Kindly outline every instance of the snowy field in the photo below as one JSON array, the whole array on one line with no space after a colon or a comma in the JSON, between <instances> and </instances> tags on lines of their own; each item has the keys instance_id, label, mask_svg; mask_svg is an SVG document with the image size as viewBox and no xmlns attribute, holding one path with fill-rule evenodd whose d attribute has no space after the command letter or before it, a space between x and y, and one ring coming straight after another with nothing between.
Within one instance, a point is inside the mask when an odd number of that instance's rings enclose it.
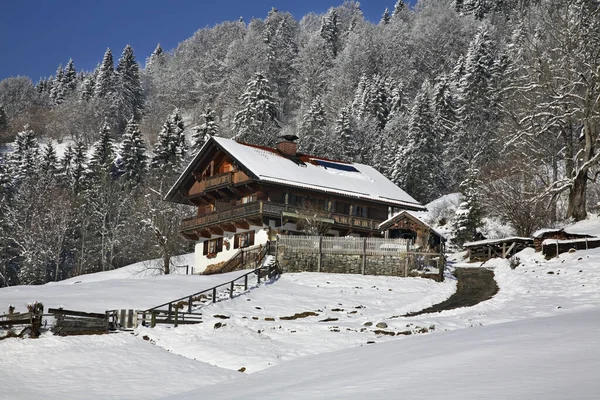
<instances>
[{"instance_id":1,"label":"snowy field","mask_svg":"<svg viewBox=\"0 0 600 400\"><path fill-rule=\"evenodd\" d=\"M241 296L204 308L204 324L171 328L163 326L110 335L61 338L47 334L36 340L7 339L0 341L0 399L35 399L40 398L85 399L219 399L262 398L266 399L389 398L415 398L464 399L597 399L600 386L595 376L600 366L600 249L564 254L548 262L530 249L520 253L521 264L513 271L505 260L491 260L483 266L494 269L500 290L494 298L473 307L407 318L400 316L442 301L454 293L456 282L450 278L441 284L425 279L305 273L283 275L278 281L254 289ZM146 308L233 278L238 272L220 276L156 276L138 264L120 270L78 277L72 280L35 287L0 288L0 310L13 303L20 310L28 302L40 300L48 307L58 306L89 311L103 311L109 308ZM454 266L479 266L456 261ZM595 220L586 225L593 233Z\"/></svg>"}]
</instances>

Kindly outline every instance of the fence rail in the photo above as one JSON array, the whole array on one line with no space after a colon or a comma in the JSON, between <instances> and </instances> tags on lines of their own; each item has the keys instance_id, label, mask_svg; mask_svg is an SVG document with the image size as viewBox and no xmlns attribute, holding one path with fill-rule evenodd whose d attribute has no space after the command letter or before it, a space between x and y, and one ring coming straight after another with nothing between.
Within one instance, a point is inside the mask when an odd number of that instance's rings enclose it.
<instances>
[{"instance_id":1,"label":"fence rail","mask_svg":"<svg viewBox=\"0 0 600 400\"><path fill-rule=\"evenodd\" d=\"M236 286L243 287L243 291L249 290L249 277L255 274L259 286L262 280L273 277L279 274L279 270L276 263L271 265L262 265L263 260L265 259L271 250L271 242L267 242L265 246L259 250L256 256L252 261L254 268L246 273L234 279L215 286L168 302L140 312L142 322L145 326L147 316L150 316L150 326L153 327L157 323L170 323L176 326L184 321L187 315L190 323L196 323L201 322L201 314L193 312L207 304L218 302L219 296L223 291L227 293L229 298L234 298ZM163 319L157 318L164 315ZM219 289L225 289L220 292Z\"/></svg>"},{"instance_id":2,"label":"fence rail","mask_svg":"<svg viewBox=\"0 0 600 400\"><path fill-rule=\"evenodd\" d=\"M414 248L411 241L407 239L360 238L342 237L297 236L280 236L278 239L278 244L286 247L295 252L309 253L314 254L330 254L365 255L369 256L380 255L392 255L414 251Z\"/></svg>"}]
</instances>

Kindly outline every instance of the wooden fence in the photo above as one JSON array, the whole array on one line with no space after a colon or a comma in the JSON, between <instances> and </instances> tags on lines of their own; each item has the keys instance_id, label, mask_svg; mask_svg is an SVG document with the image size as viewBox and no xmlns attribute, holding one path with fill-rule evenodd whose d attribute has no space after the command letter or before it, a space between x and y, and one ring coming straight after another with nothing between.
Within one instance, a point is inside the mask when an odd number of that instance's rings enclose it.
<instances>
[{"instance_id":1,"label":"wooden fence","mask_svg":"<svg viewBox=\"0 0 600 400\"><path fill-rule=\"evenodd\" d=\"M48 313L55 317L55 322L52 331L57 335L65 336L70 335L78 335L101 334L108 333L110 326L108 313L91 313L71 310L57 309L49 308Z\"/></svg>"},{"instance_id":2,"label":"wooden fence","mask_svg":"<svg viewBox=\"0 0 600 400\"><path fill-rule=\"evenodd\" d=\"M233 298L235 294L236 288L240 291L247 291L250 283L250 277L255 276L258 286L263 280L277 276L279 271L276 263L267 265L262 265L263 260L270 254L272 243L268 242L262 249L261 248L254 261L254 268L246 273L234 279L204 290L168 302L143 311L139 312L142 325L146 325L149 318L151 328L160 323L170 324L177 326L180 324L190 324L202 322L202 314L194 311L207 304L216 303L219 299L219 295L223 298Z\"/></svg>"},{"instance_id":3,"label":"wooden fence","mask_svg":"<svg viewBox=\"0 0 600 400\"><path fill-rule=\"evenodd\" d=\"M299 236L298 236L279 236L278 241L278 246L285 246L291 251L296 252L318 254L328 254L365 255L369 256L384 255L395 255L410 252L414 250L411 240L405 239L362 238L346 237Z\"/></svg>"}]
</instances>

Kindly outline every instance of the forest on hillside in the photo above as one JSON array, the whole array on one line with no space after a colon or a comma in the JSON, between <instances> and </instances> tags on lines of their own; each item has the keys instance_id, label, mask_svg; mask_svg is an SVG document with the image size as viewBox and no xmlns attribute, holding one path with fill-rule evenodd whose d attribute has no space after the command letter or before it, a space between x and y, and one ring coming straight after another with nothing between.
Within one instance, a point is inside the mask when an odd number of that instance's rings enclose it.
<instances>
[{"instance_id":1,"label":"forest on hillside","mask_svg":"<svg viewBox=\"0 0 600 400\"><path fill-rule=\"evenodd\" d=\"M347 1L323 15L310 13L297 20L286 11L273 9L262 19L232 21L201 29L169 52L158 47L142 64L128 45L117 59L109 48L94 71L77 71L76 60L70 60L53 75L34 83L27 77L11 77L0 82L0 142L12 143L10 152L0 152L0 285L44 283L84 273L110 269L154 256L164 258L192 247L177 234L180 218L194 212L189 208L160 201L186 163L212 134L246 142L271 146L282 133L299 135L300 152L372 165L423 204L447 193L460 191L464 198L450 223L456 228L458 245L472 238L485 215L500 219L522 236L565 219L581 220L598 207L600 188L596 182L600 152L597 148L600 129L600 3L596 0L419 0L414 9L399 0L376 23L365 20L357 1ZM55 143L69 143L58 155Z\"/></svg>"}]
</instances>

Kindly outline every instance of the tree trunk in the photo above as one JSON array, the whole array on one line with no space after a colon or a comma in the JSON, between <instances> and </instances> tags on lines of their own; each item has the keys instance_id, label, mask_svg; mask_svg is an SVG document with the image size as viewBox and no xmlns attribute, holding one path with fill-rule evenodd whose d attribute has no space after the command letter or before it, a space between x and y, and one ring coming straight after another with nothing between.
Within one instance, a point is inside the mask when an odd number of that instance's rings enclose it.
<instances>
[{"instance_id":1,"label":"tree trunk","mask_svg":"<svg viewBox=\"0 0 600 400\"><path fill-rule=\"evenodd\" d=\"M170 257L167 251L165 250L163 250L163 266L164 274L166 275L170 274Z\"/></svg>"},{"instance_id":2,"label":"tree trunk","mask_svg":"<svg viewBox=\"0 0 600 400\"><path fill-rule=\"evenodd\" d=\"M567 218L572 218L576 221L582 220L587 217L586 204L587 175L588 174L580 172L574 180L571 188L569 194L567 214Z\"/></svg>"}]
</instances>

